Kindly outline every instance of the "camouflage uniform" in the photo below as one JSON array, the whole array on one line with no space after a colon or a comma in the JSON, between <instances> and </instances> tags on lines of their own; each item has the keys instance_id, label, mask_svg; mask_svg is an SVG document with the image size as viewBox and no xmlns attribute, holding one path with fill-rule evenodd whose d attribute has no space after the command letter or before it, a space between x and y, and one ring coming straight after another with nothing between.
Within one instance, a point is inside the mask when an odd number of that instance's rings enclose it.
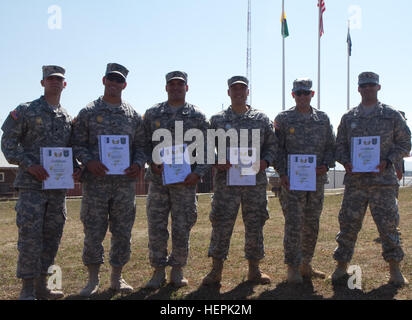
<instances>
[{"instance_id":1,"label":"camouflage uniform","mask_svg":"<svg viewBox=\"0 0 412 320\"><path fill-rule=\"evenodd\" d=\"M308 116L297 111L297 106L285 111L281 112L275 119L275 130L279 143L278 163L275 167L280 176L288 175L288 168L287 164L288 154L309 154L316 155L317 166L325 165L329 167L334 167L334 159L335 137L328 116L323 112L312 108ZM309 264L312 260L317 240L320 216L323 208L324 192L324 185L327 181L327 175L316 176L316 192L287 190L282 186L279 198L285 219L284 251L285 255L285 264L296 267L302 263Z\"/></svg>"},{"instance_id":2,"label":"camouflage uniform","mask_svg":"<svg viewBox=\"0 0 412 320\"><path fill-rule=\"evenodd\" d=\"M186 186L181 184L169 185L163 185L162 176L153 173L150 166L144 178L150 182L147 200L147 211L149 238L149 256L150 262L153 267L164 267L168 265L182 267L186 265L188 256L190 231L197 219L196 186ZM190 129L196 128L201 130L205 138L207 134L208 123L203 113L195 106L186 102L183 107L175 113L167 103L167 101L156 105L147 110L144 116L144 125L147 139L147 149L146 153L150 158L149 163L154 162L151 158L153 150L159 142L151 140L153 133L158 129L166 129L170 131L173 139L173 143L175 143L175 121L183 121L183 133ZM167 245L169 234L167 229L169 212L171 212L172 222L171 233L172 231L172 250L169 256L167 256ZM192 171L202 177L210 167L206 164L196 164L192 166ZM184 142L190 145L190 142Z\"/></svg>"},{"instance_id":3,"label":"camouflage uniform","mask_svg":"<svg viewBox=\"0 0 412 320\"><path fill-rule=\"evenodd\" d=\"M136 213L135 206L136 180L124 175L106 175L102 177L94 175L86 169L82 177L83 189L83 196L81 210L81 219L83 223L85 236L83 255L83 261L85 265L94 264L102 264L104 260L104 250L102 244L108 228L112 234L110 256L110 264L114 267L121 267L129 261L130 253L131 232ZM137 164L143 169L146 158L144 151L145 136L142 117L135 111L129 103L122 101L121 106L109 106L101 97L83 108L74 122L73 131L73 148L75 157L84 164L91 160L99 160L99 146L98 139L99 135L129 135L131 164Z\"/></svg>"},{"instance_id":4,"label":"camouflage uniform","mask_svg":"<svg viewBox=\"0 0 412 320\"><path fill-rule=\"evenodd\" d=\"M227 258L231 237L238 212L240 204L242 204L242 216L245 227L245 258L249 260L260 260L264 257L263 228L266 221L269 217L268 213L266 191L267 179L265 171L260 171L256 176L256 186L227 186L226 179L227 171L216 171L214 181L214 193L210 218L212 225L212 232L208 256L223 260ZM276 137L273 130L273 124L265 114L251 107L244 113L240 114L235 113L231 106L226 110L221 112L213 116L210 121L212 129L216 130L221 129L226 130L234 128L240 138L240 129L247 129L249 133L248 136L248 146L252 147L252 129L258 129L260 134L259 138L260 152L260 160L266 160L270 165L274 162L276 155L276 148L277 144ZM226 148L231 147L226 141ZM239 147L239 141L235 141Z\"/></svg>"},{"instance_id":5,"label":"camouflage uniform","mask_svg":"<svg viewBox=\"0 0 412 320\"><path fill-rule=\"evenodd\" d=\"M66 218L66 211L65 198L66 190L42 190L42 183L36 179L27 170L31 165L40 165L40 147L65 147L69 146L72 129L71 124L71 118L61 106L55 109L48 105L43 96L36 100L19 105L7 118L2 127L3 132L2 141L2 150L8 162L19 166L18 173L13 186L19 190L19 198L16 205L16 222L19 230L18 247L19 255L17 267L17 277L23 279L37 278L42 274L47 274L48 267L54 264L54 260L59 246Z\"/></svg>"},{"instance_id":6,"label":"camouflage uniform","mask_svg":"<svg viewBox=\"0 0 412 320\"><path fill-rule=\"evenodd\" d=\"M398 182L393 165L409 154L411 146L411 134L406 122L402 117L400 113L379 101L373 112L368 115L362 114L362 105L352 109L343 116L338 129L337 140L336 160L344 165L351 162L351 137L376 136L381 136L380 159L389 161L387 167L382 174L365 173L357 174L346 174L344 179L345 191L341 209L339 213L340 230L336 238L338 245L334 253L334 259L338 261L349 262L353 255L357 235L361 228L362 223L368 204L382 240L383 256L385 261L394 260L398 262L402 260L404 255L400 242L398 229L399 217L396 197L398 186Z\"/></svg>"}]
</instances>

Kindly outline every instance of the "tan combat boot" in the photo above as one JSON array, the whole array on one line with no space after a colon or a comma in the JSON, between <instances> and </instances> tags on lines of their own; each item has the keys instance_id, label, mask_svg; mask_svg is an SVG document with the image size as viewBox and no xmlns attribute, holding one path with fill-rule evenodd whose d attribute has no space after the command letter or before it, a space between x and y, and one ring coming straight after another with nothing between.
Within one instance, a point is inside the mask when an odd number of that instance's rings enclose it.
<instances>
[{"instance_id":1,"label":"tan combat boot","mask_svg":"<svg viewBox=\"0 0 412 320\"><path fill-rule=\"evenodd\" d=\"M48 288L47 283L47 275L46 275L41 274L36 280L35 278L35 291L36 297L37 299L46 300L55 300L64 297L64 293L60 290L52 290Z\"/></svg>"},{"instance_id":2,"label":"tan combat boot","mask_svg":"<svg viewBox=\"0 0 412 320\"><path fill-rule=\"evenodd\" d=\"M248 281L251 281L256 282L260 284L270 284L271 280L269 276L261 272L259 268L259 260L254 260L250 259L252 260L248 260L249 266L248 277Z\"/></svg>"},{"instance_id":3,"label":"tan combat boot","mask_svg":"<svg viewBox=\"0 0 412 320\"><path fill-rule=\"evenodd\" d=\"M34 279L23 279L22 282L22 289L20 293L19 300L36 300L34 292Z\"/></svg>"},{"instance_id":4,"label":"tan combat boot","mask_svg":"<svg viewBox=\"0 0 412 320\"><path fill-rule=\"evenodd\" d=\"M288 265L287 272L287 282L290 284L301 284L303 283L303 279L298 267Z\"/></svg>"},{"instance_id":5,"label":"tan combat boot","mask_svg":"<svg viewBox=\"0 0 412 320\"><path fill-rule=\"evenodd\" d=\"M202 282L203 285L207 285L218 284L221 282L222 277L222 273L224 261L221 259L213 258L213 262L212 269L205 277Z\"/></svg>"},{"instance_id":6,"label":"tan combat boot","mask_svg":"<svg viewBox=\"0 0 412 320\"><path fill-rule=\"evenodd\" d=\"M122 274L122 267L116 267L112 266L111 281L110 289L111 289L115 291L120 292L123 294L128 294L133 292L133 287L128 284L127 283L122 277L121 272Z\"/></svg>"},{"instance_id":7,"label":"tan combat boot","mask_svg":"<svg viewBox=\"0 0 412 320\"><path fill-rule=\"evenodd\" d=\"M390 274L390 278L389 283L396 286L402 286L407 285L410 283L409 282L403 275L400 270L399 266L399 262L397 262L393 260L391 260L390 262L389 260Z\"/></svg>"},{"instance_id":8,"label":"tan combat boot","mask_svg":"<svg viewBox=\"0 0 412 320\"><path fill-rule=\"evenodd\" d=\"M320 271L315 269L309 264L304 263L300 265L299 269L301 274L303 278L318 278L325 279L326 275L326 274Z\"/></svg>"},{"instance_id":9,"label":"tan combat boot","mask_svg":"<svg viewBox=\"0 0 412 320\"><path fill-rule=\"evenodd\" d=\"M327 278L330 279L333 281L337 281L348 275L347 272L348 263L347 262L339 261L338 260L336 268L332 275Z\"/></svg>"},{"instance_id":10,"label":"tan combat boot","mask_svg":"<svg viewBox=\"0 0 412 320\"><path fill-rule=\"evenodd\" d=\"M156 267L154 270L152 277L149 281L145 286L145 288L150 289L158 289L163 286L166 282L166 274L165 267Z\"/></svg>"},{"instance_id":11,"label":"tan combat boot","mask_svg":"<svg viewBox=\"0 0 412 320\"><path fill-rule=\"evenodd\" d=\"M172 285L173 285L176 287L181 287L186 286L188 285L188 281L183 275L183 271L182 267L178 266L173 266L171 272L170 276Z\"/></svg>"},{"instance_id":12,"label":"tan combat boot","mask_svg":"<svg viewBox=\"0 0 412 320\"><path fill-rule=\"evenodd\" d=\"M80 296L85 297L89 297L97 293L99 289L99 276L100 264L91 264L87 265L89 276L88 282L85 288L83 288L79 294Z\"/></svg>"}]
</instances>

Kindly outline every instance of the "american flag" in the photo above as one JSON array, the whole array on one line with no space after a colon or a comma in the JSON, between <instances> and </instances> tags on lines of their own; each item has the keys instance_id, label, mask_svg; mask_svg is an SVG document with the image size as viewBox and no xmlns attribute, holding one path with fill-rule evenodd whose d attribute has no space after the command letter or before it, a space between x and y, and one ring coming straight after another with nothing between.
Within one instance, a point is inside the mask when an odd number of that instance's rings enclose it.
<instances>
[{"instance_id":1,"label":"american flag","mask_svg":"<svg viewBox=\"0 0 412 320\"><path fill-rule=\"evenodd\" d=\"M322 36L324 32L323 25L323 14L325 10L325 5L324 0L318 0L318 5L317 3L318 8L320 5L321 9L320 18L319 24L320 22L320 35L318 36Z\"/></svg>"}]
</instances>

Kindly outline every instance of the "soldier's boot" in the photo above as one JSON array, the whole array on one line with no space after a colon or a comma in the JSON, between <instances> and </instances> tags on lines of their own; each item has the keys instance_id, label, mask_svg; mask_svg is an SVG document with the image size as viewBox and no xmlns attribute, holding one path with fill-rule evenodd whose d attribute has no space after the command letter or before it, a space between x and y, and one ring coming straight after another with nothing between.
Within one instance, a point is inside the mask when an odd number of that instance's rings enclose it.
<instances>
[{"instance_id":1,"label":"soldier's boot","mask_svg":"<svg viewBox=\"0 0 412 320\"><path fill-rule=\"evenodd\" d=\"M165 267L156 267L154 270L152 277L147 283L145 286L145 288L150 289L158 289L165 285L166 281L166 274Z\"/></svg>"},{"instance_id":2,"label":"soldier's boot","mask_svg":"<svg viewBox=\"0 0 412 320\"><path fill-rule=\"evenodd\" d=\"M172 285L176 287L181 287L186 286L188 285L188 281L183 275L183 271L182 267L178 266L173 266L171 270L171 272L170 276Z\"/></svg>"},{"instance_id":3,"label":"soldier's boot","mask_svg":"<svg viewBox=\"0 0 412 320\"><path fill-rule=\"evenodd\" d=\"M251 260L248 260L249 267L248 274L248 280L251 281L256 282L260 284L270 284L271 280L269 276L268 275L261 272L259 266L259 260L249 259Z\"/></svg>"},{"instance_id":4,"label":"soldier's boot","mask_svg":"<svg viewBox=\"0 0 412 320\"><path fill-rule=\"evenodd\" d=\"M399 262L397 262L393 260L392 260L390 261L389 262L390 274L390 278L389 283L394 285L397 286L402 286L407 285L410 283L409 282L403 275L400 270L399 266Z\"/></svg>"},{"instance_id":5,"label":"soldier's boot","mask_svg":"<svg viewBox=\"0 0 412 320\"><path fill-rule=\"evenodd\" d=\"M34 292L34 279L23 279L22 282L22 289L19 296L19 300L36 300L36 298Z\"/></svg>"},{"instance_id":6,"label":"soldier's boot","mask_svg":"<svg viewBox=\"0 0 412 320\"><path fill-rule=\"evenodd\" d=\"M87 285L80 291L79 295L83 297L89 297L97 293L99 289L99 276L100 264L91 264L87 265L89 277Z\"/></svg>"},{"instance_id":7,"label":"soldier's boot","mask_svg":"<svg viewBox=\"0 0 412 320\"><path fill-rule=\"evenodd\" d=\"M303 279L300 270L299 272L299 267L288 265L287 272L287 282L290 284L301 284L303 283Z\"/></svg>"},{"instance_id":8,"label":"soldier's boot","mask_svg":"<svg viewBox=\"0 0 412 320\"><path fill-rule=\"evenodd\" d=\"M348 275L347 272L348 263L347 262L339 261L338 260L337 265L335 270L330 277L329 275L328 279L330 279L333 281L337 281Z\"/></svg>"},{"instance_id":9,"label":"soldier's boot","mask_svg":"<svg viewBox=\"0 0 412 320\"><path fill-rule=\"evenodd\" d=\"M207 285L218 284L221 282L224 261L221 259L213 258L212 270L205 276L202 282L203 285Z\"/></svg>"},{"instance_id":10,"label":"soldier's boot","mask_svg":"<svg viewBox=\"0 0 412 320\"><path fill-rule=\"evenodd\" d=\"M35 280L35 294L37 299L46 300L54 300L59 299L64 297L64 295L63 291L59 290L51 290L47 285L47 275L41 275L36 279Z\"/></svg>"},{"instance_id":11,"label":"soldier's boot","mask_svg":"<svg viewBox=\"0 0 412 320\"><path fill-rule=\"evenodd\" d=\"M133 292L133 287L128 284L122 277L121 272L122 274L122 267L114 267L112 266L111 278L111 282L110 289L114 290L115 291L120 292L123 294L128 294Z\"/></svg>"},{"instance_id":12,"label":"soldier's boot","mask_svg":"<svg viewBox=\"0 0 412 320\"><path fill-rule=\"evenodd\" d=\"M326 275L325 273L315 269L311 266L311 264L304 263L300 265L299 269L301 274L303 278L318 278L325 279Z\"/></svg>"}]
</instances>

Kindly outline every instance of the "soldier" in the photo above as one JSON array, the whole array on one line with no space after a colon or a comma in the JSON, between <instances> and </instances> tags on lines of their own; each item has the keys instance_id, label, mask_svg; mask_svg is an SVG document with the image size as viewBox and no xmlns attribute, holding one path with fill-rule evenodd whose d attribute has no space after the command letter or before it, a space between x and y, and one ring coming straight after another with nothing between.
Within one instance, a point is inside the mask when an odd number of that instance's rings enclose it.
<instances>
[{"instance_id":1,"label":"soldier","mask_svg":"<svg viewBox=\"0 0 412 320\"><path fill-rule=\"evenodd\" d=\"M382 241L383 257L390 267L390 284L401 285L408 283L400 271L399 264L404 255L401 245L397 228L399 224L399 215L396 197L398 186L398 181L395 173L394 164L400 161L403 157L408 155L411 148L411 134L406 122L399 112L382 103L378 99L378 92L381 88L378 74L371 72L364 72L359 75L358 90L362 98L361 104L343 115L338 129L337 140L336 160L344 166L346 171L344 180L345 190L339 217L340 230L336 238L338 245L334 253L334 258L337 262L337 268L331 276L332 280L337 280L346 275L347 266L353 255L355 243L368 205L379 232ZM352 173L351 142L353 137L362 137L365 136L380 136L380 163L377 167L379 173Z\"/></svg>"},{"instance_id":2,"label":"soldier","mask_svg":"<svg viewBox=\"0 0 412 320\"><path fill-rule=\"evenodd\" d=\"M19 166L18 173L13 186L19 190L19 198L16 205L16 220L19 234L18 239L18 248L19 254L17 266L17 278L22 279L23 284L19 299L25 300L42 299L54 299L64 297L63 292L47 289L47 282L48 268L53 265L61 239L66 218L65 190L42 190L42 182L50 176L41 164L40 157L40 147L65 147L69 146L72 129L70 116L60 105L61 94L66 85L64 68L57 66L50 65L42 67L43 75L41 82L45 94L36 100L19 105L8 117L2 127L3 132L1 148L8 162Z\"/></svg>"},{"instance_id":3,"label":"soldier","mask_svg":"<svg viewBox=\"0 0 412 320\"><path fill-rule=\"evenodd\" d=\"M87 266L89 277L86 287L79 294L88 298L99 290L99 275L100 265L104 263L104 249L102 245L108 226L112 234L110 254L110 264L112 268L110 289L124 293L129 293L134 289L124 281L121 274L124 265L129 261L130 255L131 232L136 212L135 207L136 179L146 160L144 149L145 137L142 117L133 109L131 105L122 99L122 91L127 87L126 78L129 71L123 66L116 63L109 63L103 78L104 96L92 102L82 109L74 122L73 135L73 147L76 158L86 167L82 177L83 187L83 196L81 210L81 221L83 222L85 234L83 256L83 263ZM130 166L124 171L124 175L107 175L108 168L100 161L99 152L99 135L125 135L129 136Z\"/></svg>"},{"instance_id":4,"label":"soldier","mask_svg":"<svg viewBox=\"0 0 412 320\"><path fill-rule=\"evenodd\" d=\"M247 98L249 94L248 79L242 76L234 76L228 80L228 94L231 100L231 105L225 110L213 116L210 121L212 129L235 130L240 138L240 129L246 129L248 133L248 147L252 147L252 130L258 130L260 151L256 181L256 185L246 186L227 186L227 179L228 170L232 165L228 163L215 165L216 171L214 179L214 193L210 218L212 225L212 232L208 256L213 258L212 270L203 280L203 285L218 284L221 280L224 261L227 257L229 249L230 241L240 204L242 205L242 216L245 227L245 257L249 263L248 280L262 284L270 284L270 277L259 270L260 260L264 258L263 228L266 221L269 217L268 213L266 192L267 180L265 169L275 161L277 143L273 128L273 124L264 113L247 105ZM224 136L226 142L221 150L216 142L217 154L226 152L230 145ZM237 139L237 146L242 146Z\"/></svg>"},{"instance_id":5,"label":"soldier","mask_svg":"<svg viewBox=\"0 0 412 320\"><path fill-rule=\"evenodd\" d=\"M171 282L176 287L186 286L189 282L183 275L183 268L187 263L190 231L197 219L196 194L196 186L201 177L210 169L206 162L192 164L192 171L181 184L163 185L162 178L163 164L154 162L154 158L149 158L150 166L145 177L150 183L147 200L147 210L149 241L149 255L150 263L154 270L153 276L147 284L146 288L156 289L164 285L166 281L165 267L169 265L172 269L170 274ZM170 132L172 139L171 144L176 145L176 137L175 128L183 125L184 134L189 130L195 128L201 130L205 138L208 125L205 116L197 107L184 101L188 90L187 79L187 73L179 71L175 71L166 74L166 89L168 96L168 100L154 106L147 110L144 116L144 124L148 141L146 154L152 156L153 149L158 145L159 141L152 141L153 133L158 129L165 129ZM172 251L168 257L167 246L169 234L168 229L169 212L171 212Z\"/></svg>"},{"instance_id":6,"label":"soldier","mask_svg":"<svg viewBox=\"0 0 412 320\"><path fill-rule=\"evenodd\" d=\"M335 137L328 116L323 112L312 107L310 103L315 91L311 90L313 82L309 79L298 79L293 82L292 95L296 102L296 106L286 111L281 112L275 119L275 132L279 141L279 160L276 168L281 178L281 192L279 198L285 219L284 249L285 257L285 263L288 267L287 282L292 283L302 283L304 277L309 278L314 277L325 278L325 274L313 268L311 264L315 249L318 235L320 216L323 208L324 192L324 185L327 181L327 172L330 168L335 166L334 159ZM287 159L289 154L307 154L316 155L317 166L316 171L316 191L306 191L290 190Z\"/></svg>"}]
</instances>

